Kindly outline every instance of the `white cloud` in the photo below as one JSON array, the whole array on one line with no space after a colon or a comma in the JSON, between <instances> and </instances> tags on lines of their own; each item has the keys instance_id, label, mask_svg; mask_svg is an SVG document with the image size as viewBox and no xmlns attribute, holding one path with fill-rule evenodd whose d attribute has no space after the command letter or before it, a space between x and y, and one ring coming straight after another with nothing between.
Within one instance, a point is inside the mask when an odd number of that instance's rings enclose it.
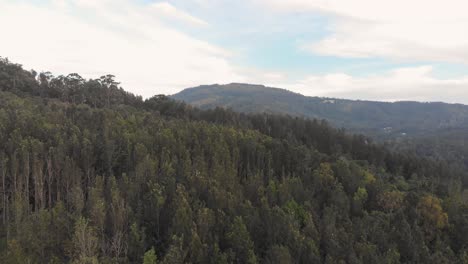
<instances>
[{"instance_id":1,"label":"white cloud","mask_svg":"<svg viewBox=\"0 0 468 264\"><path fill-rule=\"evenodd\" d=\"M310 75L298 81L278 83L269 83L269 85L286 88L305 95L369 100L388 101L410 100L423 101L442 101L456 103L463 103L468 104L468 75L457 79L439 79L433 76L433 68L430 66L419 66L421 67L399 68L383 74L364 77L356 77L342 73L336 73L320 75Z\"/></svg>"},{"instance_id":2,"label":"white cloud","mask_svg":"<svg viewBox=\"0 0 468 264\"><path fill-rule=\"evenodd\" d=\"M156 2L152 4L151 3L151 7L155 12L156 14L165 16L171 19L179 20L187 23L200 26L204 26L208 25L208 23L198 18L194 17L187 13L183 11L177 9L173 6L167 2Z\"/></svg>"},{"instance_id":3,"label":"white cloud","mask_svg":"<svg viewBox=\"0 0 468 264\"><path fill-rule=\"evenodd\" d=\"M383 74L358 77L340 72L300 77L291 72L267 71L245 65L236 66L231 62L237 60L230 51L190 36L171 27L167 19L179 21L190 26L203 26L206 22L174 7L168 3L144 4L128 0L54 0L41 4L24 1L10 1L0 0L0 31L2 35L0 43L0 56L9 57L12 61L24 64L27 69L33 68L40 71L49 70L56 74L66 74L76 72L88 78L95 78L108 73L115 74L125 89L145 97L160 93L171 94L185 88L202 84L240 82L256 83L285 88L307 95L376 100L407 100L440 101L468 103L468 76L452 79L438 79L430 66L397 69ZM316 11L330 14L334 21L330 29L333 34L304 48L323 54L350 57L371 57L378 56L409 60L432 60L468 62L468 35L463 33L464 28L468 28L468 18L464 13L463 3L452 0L441 4L426 0L423 8L421 0L384 2L376 0L319 1L291 0L287 1L273 0L267 4L279 11L309 12ZM215 2L210 0L192 0L203 2L210 6ZM213 29L214 25L210 27L202 27L198 30ZM420 15L413 11L419 6ZM256 24L250 29L255 30Z\"/></svg>"},{"instance_id":4,"label":"white cloud","mask_svg":"<svg viewBox=\"0 0 468 264\"><path fill-rule=\"evenodd\" d=\"M76 72L88 78L95 78L108 73L115 74L126 90L145 96L150 96L160 93L170 94L187 87L208 83L245 80L233 68L229 62L231 54L227 50L189 36L173 29L161 21L161 16L147 5L137 4L129 0L102 1L79 0L56 0L43 5L36 5L31 3L4 1L0 0L0 30L2 37L0 44L0 56L9 57L12 61L23 64L27 68L33 68L40 71L48 70L56 74L65 74ZM181 12L171 6L164 16L173 15L187 19Z\"/></svg>"},{"instance_id":5,"label":"white cloud","mask_svg":"<svg viewBox=\"0 0 468 264\"><path fill-rule=\"evenodd\" d=\"M328 15L332 21L332 25L327 29L332 33L323 39L303 47L315 53L343 57L381 57L409 61L436 61L468 63L468 36L465 32L468 25L468 17L465 12L468 8L468 2L464 0L449 0L445 1L429 0L396 0L390 1L382 0L270 0L259 0L278 11L287 12L318 12Z\"/></svg>"}]
</instances>

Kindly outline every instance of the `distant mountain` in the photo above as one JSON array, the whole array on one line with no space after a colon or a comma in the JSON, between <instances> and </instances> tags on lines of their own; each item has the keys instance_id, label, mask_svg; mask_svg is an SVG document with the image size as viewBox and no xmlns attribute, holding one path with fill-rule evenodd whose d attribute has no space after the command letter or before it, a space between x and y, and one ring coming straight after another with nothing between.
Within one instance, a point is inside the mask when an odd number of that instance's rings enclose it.
<instances>
[{"instance_id":1,"label":"distant mountain","mask_svg":"<svg viewBox=\"0 0 468 264\"><path fill-rule=\"evenodd\" d=\"M172 96L175 100L181 100L203 109L207 109L219 107L232 109L236 111L250 113L258 112L277 113L321 119L325 119L337 127L344 127L354 132L360 132L368 135L388 138L432 133L437 130L468 128L468 106L459 104L435 103L425 103L406 101L392 103L386 102L362 101L317 97L309 97L283 89L266 87L262 85L256 85L234 83L225 85L204 85L193 88L186 89Z\"/></svg>"}]
</instances>

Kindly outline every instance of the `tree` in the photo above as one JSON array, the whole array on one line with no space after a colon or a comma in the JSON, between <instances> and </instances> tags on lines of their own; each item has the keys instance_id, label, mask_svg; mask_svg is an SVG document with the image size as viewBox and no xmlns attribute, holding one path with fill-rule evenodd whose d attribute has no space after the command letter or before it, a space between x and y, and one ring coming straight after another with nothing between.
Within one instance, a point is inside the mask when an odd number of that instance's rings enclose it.
<instances>
[{"instance_id":1,"label":"tree","mask_svg":"<svg viewBox=\"0 0 468 264\"><path fill-rule=\"evenodd\" d=\"M175 235L181 237L188 240L191 236L192 218L193 220L192 212L191 208L188 202L188 198L185 189L182 185L177 185L176 196L172 207L175 210L170 229L173 236Z\"/></svg>"},{"instance_id":2,"label":"tree","mask_svg":"<svg viewBox=\"0 0 468 264\"><path fill-rule=\"evenodd\" d=\"M9 241L8 242L8 247L6 256L3 261L5 262L3 263L15 264L32 263L32 260L26 255L22 246L15 240L11 240ZM2 258L0 255L0 260L2 260Z\"/></svg>"},{"instance_id":3,"label":"tree","mask_svg":"<svg viewBox=\"0 0 468 264\"><path fill-rule=\"evenodd\" d=\"M257 263L257 258L254 252L254 246L249 233L243 221L242 217L235 217L234 221L231 226L230 230L226 236L228 242L235 255L236 263Z\"/></svg>"},{"instance_id":4,"label":"tree","mask_svg":"<svg viewBox=\"0 0 468 264\"><path fill-rule=\"evenodd\" d=\"M109 180L109 192L111 197L110 203L109 214L111 218L112 227L111 230L110 251L114 258L118 259L126 255L127 248L126 239L127 241L128 209L125 200L122 196L115 177L112 176Z\"/></svg>"},{"instance_id":5,"label":"tree","mask_svg":"<svg viewBox=\"0 0 468 264\"><path fill-rule=\"evenodd\" d=\"M386 191L382 193L378 196L378 203L385 211L392 212L399 209L403 206L404 197L404 193L396 190L394 191Z\"/></svg>"},{"instance_id":6,"label":"tree","mask_svg":"<svg viewBox=\"0 0 468 264\"><path fill-rule=\"evenodd\" d=\"M94 230L89 224L88 220L82 217L79 217L75 224L74 233L72 240L72 251L71 256L74 263L78 263L93 264L98 263L97 248L98 250L98 240L95 235Z\"/></svg>"},{"instance_id":7,"label":"tree","mask_svg":"<svg viewBox=\"0 0 468 264\"><path fill-rule=\"evenodd\" d=\"M8 214L7 205L8 201L7 198L8 192L6 186L6 172L7 168L6 167L7 161L4 153L0 151L0 173L2 181L2 224L6 226L7 220L7 212Z\"/></svg>"},{"instance_id":8,"label":"tree","mask_svg":"<svg viewBox=\"0 0 468 264\"><path fill-rule=\"evenodd\" d=\"M365 187L359 187L353 197L353 209L354 213L359 214L360 214L363 209L363 207L368 197L368 195L367 191Z\"/></svg>"},{"instance_id":9,"label":"tree","mask_svg":"<svg viewBox=\"0 0 468 264\"><path fill-rule=\"evenodd\" d=\"M143 259L143 264L157 264L157 257L154 248L152 247L151 249L145 252Z\"/></svg>"},{"instance_id":10,"label":"tree","mask_svg":"<svg viewBox=\"0 0 468 264\"><path fill-rule=\"evenodd\" d=\"M165 264L181 264L185 262L184 260L185 260L187 253L184 249L183 246L183 238L177 236L173 236L171 240L173 240L172 241L168 250L164 258L162 263Z\"/></svg>"},{"instance_id":11,"label":"tree","mask_svg":"<svg viewBox=\"0 0 468 264\"><path fill-rule=\"evenodd\" d=\"M265 263L272 264L290 264L294 263L293 259L290 254L288 248L281 246L276 245L272 247L268 250L268 251L265 258Z\"/></svg>"},{"instance_id":12,"label":"tree","mask_svg":"<svg viewBox=\"0 0 468 264\"><path fill-rule=\"evenodd\" d=\"M436 232L447 227L448 223L448 217L447 213L443 211L440 199L431 195L424 195L420 200L417 206L418 212L420 215L422 224L424 229L426 233L426 238L431 241L434 237Z\"/></svg>"}]
</instances>

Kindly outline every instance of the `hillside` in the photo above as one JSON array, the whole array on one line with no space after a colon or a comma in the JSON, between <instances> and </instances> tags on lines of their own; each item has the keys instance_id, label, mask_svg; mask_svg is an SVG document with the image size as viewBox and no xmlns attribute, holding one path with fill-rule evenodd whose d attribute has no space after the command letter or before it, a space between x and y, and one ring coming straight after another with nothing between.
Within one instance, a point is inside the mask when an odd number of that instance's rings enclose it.
<instances>
[{"instance_id":1,"label":"hillside","mask_svg":"<svg viewBox=\"0 0 468 264\"><path fill-rule=\"evenodd\" d=\"M7 263L328 263L465 263L467 259L468 237L468 173L443 161L423 158L404 152L391 151L363 136L349 134L316 120L268 114L243 114L223 109L201 110L161 95L145 100L121 89L111 75L86 81L77 74L54 77L47 74L26 71L19 65L0 59L0 263Z\"/></svg>"},{"instance_id":2,"label":"hillside","mask_svg":"<svg viewBox=\"0 0 468 264\"><path fill-rule=\"evenodd\" d=\"M249 113L257 113L261 112L286 114L327 120L337 127L344 127L352 131L378 137L389 138L405 135L409 136L420 135L435 131L456 128L468 128L468 106L457 104L406 102L397 102L393 103L381 102L347 100L330 98L308 97L285 90L258 85L240 84L234 83L226 85L207 85L186 89L172 96L172 98L184 101L199 108L206 109L218 107L229 108L237 111Z\"/></svg>"}]
</instances>

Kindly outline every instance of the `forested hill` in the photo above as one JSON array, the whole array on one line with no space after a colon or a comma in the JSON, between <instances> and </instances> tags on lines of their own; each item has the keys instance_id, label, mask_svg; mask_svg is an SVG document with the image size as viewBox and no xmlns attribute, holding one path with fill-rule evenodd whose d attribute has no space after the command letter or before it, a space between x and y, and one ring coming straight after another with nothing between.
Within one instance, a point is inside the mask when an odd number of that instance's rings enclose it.
<instances>
[{"instance_id":1,"label":"forested hill","mask_svg":"<svg viewBox=\"0 0 468 264\"><path fill-rule=\"evenodd\" d=\"M345 134L321 121L267 114L241 114L222 109L200 110L160 95L146 100L124 91L110 74L94 80L86 80L75 74L55 77L50 74L25 71L20 66L1 59L0 68L0 263L467 263L468 234L467 173L440 161L422 159L409 154L392 152L362 136Z\"/></svg>"},{"instance_id":2,"label":"forested hill","mask_svg":"<svg viewBox=\"0 0 468 264\"><path fill-rule=\"evenodd\" d=\"M468 128L468 106L457 104L433 103L403 102L388 103L384 102L358 101L329 98L308 97L282 89L271 88L260 85L254 85L233 83L226 85L206 85L187 89L171 97L175 99L184 101L192 105L205 109L219 107L230 108L236 111L251 113L279 113L327 120L337 127L345 127L354 131L385 138L389 138L404 135L421 135L431 131L452 128Z\"/></svg>"}]
</instances>

